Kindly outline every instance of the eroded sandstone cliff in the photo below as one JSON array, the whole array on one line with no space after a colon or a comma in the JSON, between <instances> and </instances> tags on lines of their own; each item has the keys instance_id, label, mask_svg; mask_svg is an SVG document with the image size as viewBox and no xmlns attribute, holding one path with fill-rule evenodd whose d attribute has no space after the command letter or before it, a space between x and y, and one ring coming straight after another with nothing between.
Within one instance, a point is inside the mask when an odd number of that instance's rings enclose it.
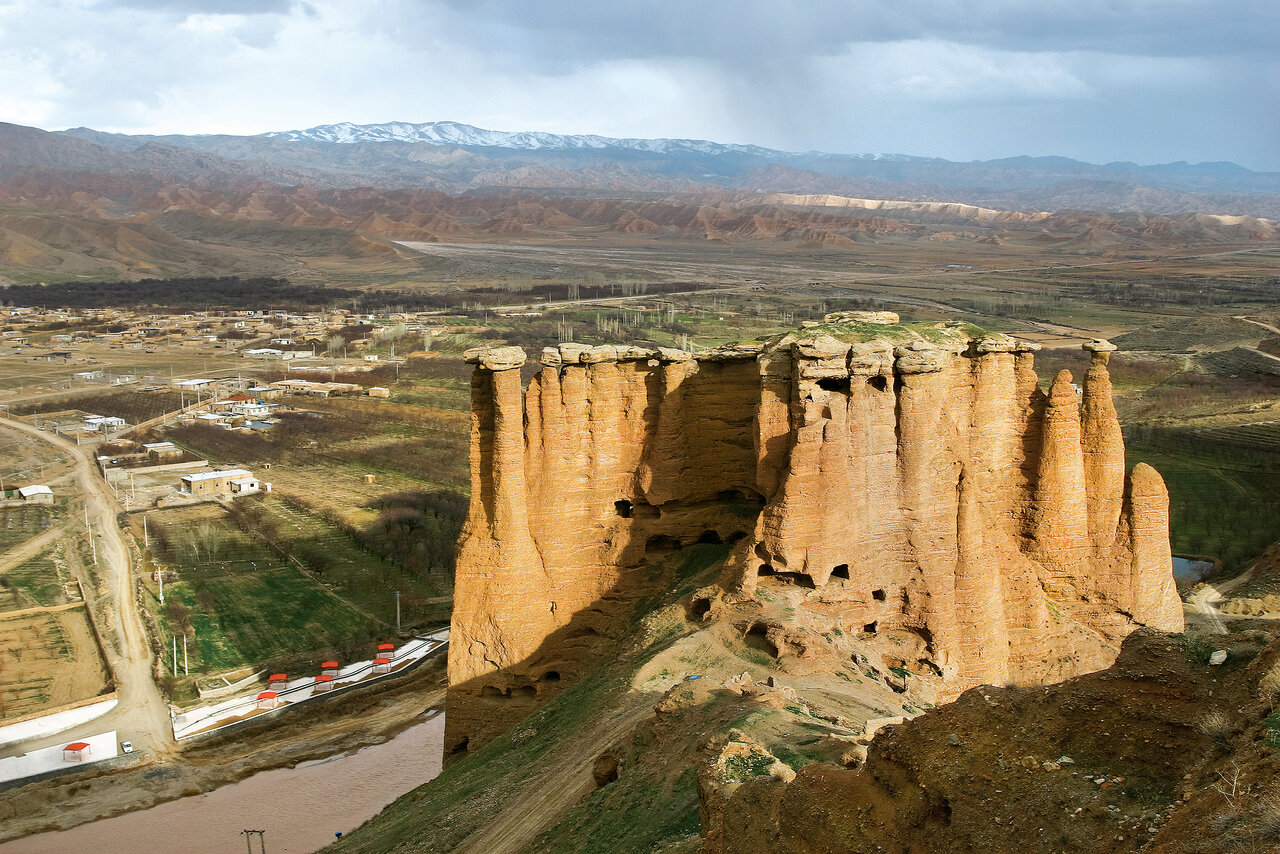
<instances>
[{"instance_id":1,"label":"eroded sandstone cliff","mask_svg":"<svg viewBox=\"0 0 1280 854\"><path fill-rule=\"evenodd\" d=\"M1042 393L1033 369L1034 345L957 324L898 326L895 318L847 313L766 343L731 345L692 357L678 350L568 344L543 350L539 373L522 389L523 351L514 347L473 350L472 502L460 544L449 662L446 750L478 748L591 666L629 629L638 606L662 582L650 566L671 549L700 541L735 543L717 590L703 596L710 620L727 601L738 615L763 584L786 583L806 589L807 618L840 633L891 638L902 662L940 674L949 694L977 684L1056 681L1111 664L1122 639L1140 625L1180 631L1183 615L1171 574L1166 490L1158 473L1141 464L1128 475L1106 366L1111 344L1091 341L1092 362L1080 394L1065 371Z\"/></svg>"}]
</instances>

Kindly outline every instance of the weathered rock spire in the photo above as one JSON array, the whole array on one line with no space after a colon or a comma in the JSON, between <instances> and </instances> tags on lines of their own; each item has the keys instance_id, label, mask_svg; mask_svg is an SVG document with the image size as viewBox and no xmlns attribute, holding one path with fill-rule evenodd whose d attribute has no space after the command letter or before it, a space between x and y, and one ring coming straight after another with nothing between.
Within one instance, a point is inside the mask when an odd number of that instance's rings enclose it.
<instances>
[{"instance_id":1,"label":"weathered rock spire","mask_svg":"<svg viewBox=\"0 0 1280 854\"><path fill-rule=\"evenodd\" d=\"M1141 465L1125 478L1124 451L1106 366L1112 345L1098 340L1085 345L1094 357L1079 394L1065 371L1042 394L1032 365L1035 345L957 324L897 326L895 318L847 313L763 344L730 345L692 357L682 351L566 344L543 351L540 369L521 398L519 376L526 357L516 348L473 350L472 506L461 538L450 662L447 747L478 746L584 671L627 623L638 600L650 595L648 565L670 549L700 541L735 543L720 584L729 596L748 601L764 577L798 579L834 630L891 632L906 658L927 662L957 689L983 682L1055 680L1109 664L1121 638L1141 623L1176 631L1182 620L1169 562L1167 494L1157 472Z\"/></svg>"}]
</instances>

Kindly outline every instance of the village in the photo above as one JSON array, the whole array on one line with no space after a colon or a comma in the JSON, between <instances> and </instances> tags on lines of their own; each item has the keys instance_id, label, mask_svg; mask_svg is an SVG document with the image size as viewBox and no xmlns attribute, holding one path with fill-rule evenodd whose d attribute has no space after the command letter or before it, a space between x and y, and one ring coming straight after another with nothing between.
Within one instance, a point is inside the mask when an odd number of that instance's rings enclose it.
<instances>
[{"instance_id":1,"label":"village","mask_svg":"<svg viewBox=\"0 0 1280 854\"><path fill-rule=\"evenodd\" d=\"M398 381L409 362L434 364L436 352L471 343L468 320L430 314L256 311L162 314L114 310L53 310L0 306L0 523L0 643L20 642L25 650L0 670L0 782L68 772L85 765L131 766L175 743L293 713L311 699L341 698L387 679L400 679L446 643L452 573L421 573L422 556L401 555L381 527L410 513L432 521L437 511L416 509L417 501L436 502L435 462L402 463L404 423L441 420L460 438L464 386L456 380ZM434 562L451 552L462 505L451 496L450 522L435 535ZM335 460L334 453L385 458L386 468ZM415 405L424 395L448 400L446 411ZM380 454L368 446L384 439L401 450ZM355 445L347 452L331 439L336 428ZM381 505L387 494L416 506ZM131 601L130 613L116 613L122 597Z\"/></svg>"}]
</instances>

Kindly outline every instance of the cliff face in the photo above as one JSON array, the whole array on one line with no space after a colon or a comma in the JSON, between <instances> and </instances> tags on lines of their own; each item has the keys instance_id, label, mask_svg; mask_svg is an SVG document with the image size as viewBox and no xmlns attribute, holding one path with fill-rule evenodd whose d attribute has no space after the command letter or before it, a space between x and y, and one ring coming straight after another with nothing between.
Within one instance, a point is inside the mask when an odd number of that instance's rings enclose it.
<instances>
[{"instance_id":1,"label":"cliff face","mask_svg":"<svg viewBox=\"0 0 1280 854\"><path fill-rule=\"evenodd\" d=\"M543 351L540 371L521 394L518 347L473 351L472 504L460 543L449 665L446 750L478 748L586 669L629 627L637 604L663 583L650 564L674 547L701 541L735 543L719 586L727 599L748 603L762 584L797 584L829 627L864 637L891 636L903 661L938 672L954 694L974 684L1057 680L1110 665L1123 638L1140 624L1177 632L1183 613L1173 585L1167 529L1167 494L1158 473L1143 465L1128 474L1106 366L1111 344L1096 342L1081 396L1063 371L1046 396L1037 389L1031 344L954 325L900 327L877 317L842 315L766 344L731 345L693 359L680 351L566 344Z\"/></svg>"}]
</instances>

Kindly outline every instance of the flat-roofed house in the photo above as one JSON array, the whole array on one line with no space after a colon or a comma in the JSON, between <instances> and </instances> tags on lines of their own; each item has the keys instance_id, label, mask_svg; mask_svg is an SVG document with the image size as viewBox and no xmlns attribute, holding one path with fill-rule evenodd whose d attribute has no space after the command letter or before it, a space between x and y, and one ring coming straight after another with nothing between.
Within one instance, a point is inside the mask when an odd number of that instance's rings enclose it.
<instances>
[{"instance_id":1,"label":"flat-roofed house","mask_svg":"<svg viewBox=\"0 0 1280 854\"><path fill-rule=\"evenodd\" d=\"M249 470L233 469L194 473L181 477L181 492L195 496L212 498L220 495L243 494L257 491L257 482ZM235 481L252 481L254 488L250 491L246 485L235 486Z\"/></svg>"}]
</instances>

